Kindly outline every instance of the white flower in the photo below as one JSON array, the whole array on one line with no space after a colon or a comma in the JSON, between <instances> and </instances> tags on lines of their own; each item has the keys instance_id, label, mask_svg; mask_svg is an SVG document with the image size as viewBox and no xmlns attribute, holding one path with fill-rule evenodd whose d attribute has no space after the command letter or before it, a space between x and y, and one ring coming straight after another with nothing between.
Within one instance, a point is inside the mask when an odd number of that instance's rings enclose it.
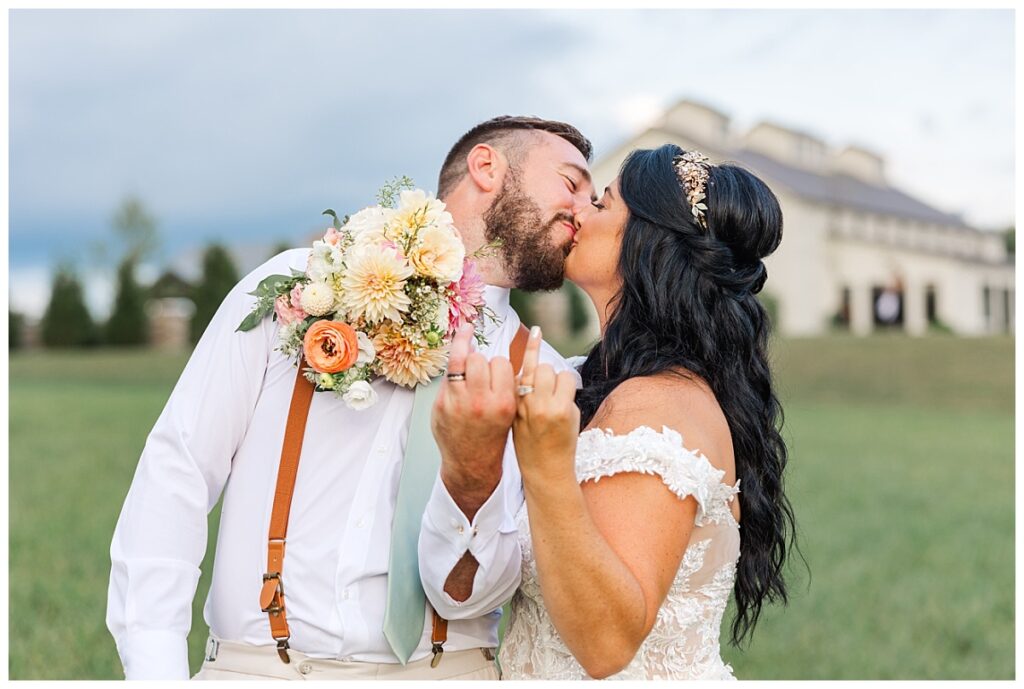
<instances>
[{"instance_id":1,"label":"white flower","mask_svg":"<svg viewBox=\"0 0 1024 689\"><path fill-rule=\"evenodd\" d=\"M363 209L351 216L344 226L356 239L365 234L376 235L383 238L385 225L390 221L394 214L394 210L377 206L372 206Z\"/></svg>"},{"instance_id":2,"label":"white flower","mask_svg":"<svg viewBox=\"0 0 1024 689\"><path fill-rule=\"evenodd\" d=\"M372 340L367 334L362 331L356 331L357 337L359 352L355 365L364 365L372 362L376 355L376 349Z\"/></svg>"},{"instance_id":3,"label":"white flower","mask_svg":"<svg viewBox=\"0 0 1024 689\"><path fill-rule=\"evenodd\" d=\"M364 380L353 382L348 390L343 395L343 399L350 408L358 411L366 409L374 405L377 401L377 393L368 382Z\"/></svg>"},{"instance_id":4,"label":"white flower","mask_svg":"<svg viewBox=\"0 0 1024 689\"><path fill-rule=\"evenodd\" d=\"M324 282L336 271L334 247L324 242L317 240L313 245L313 249L308 258L306 272L308 277L315 282Z\"/></svg>"},{"instance_id":5,"label":"white flower","mask_svg":"<svg viewBox=\"0 0 1024 689\"><path fill-rule=\"evenodd\" d=\"M281 325L278 337L280 351L290 357L295 355L302 349L302 338L298 336L297 331L299 327L303 325L303 321L296 321L292 323Z\"/></svg>"},{"instance_id":6,"label":"white flower","mask_svg":"<svg viewBox=\"0 0 1024 689\"><path fill-rule=\"evenodd\" d=\"M418 241L409 249L409 259L419 274L443 282L457 282L462 276L465 247L450 228L435 226L429 226L420 231Z\"/></svg>"},{"instance_id":7,"label":"white flower","mask_svg":"<svg viewBox=\"0 0 1024 689\"><path fill-rule=\"evenodd\" d=\"M437 328L440 333L447 333L450 322L450 307L448 299L443 295L440 295L437 303L436 318L436 322Z\"/></svg>"},{"instance_id":8,"label":"white flower","mask_svg":"<svg viewBox=\"0 0 1024 689\"><path fill-rule=\"evenodd\" d=\"M322 316L332 312L335 301L335 296L333 291L329 285L324 282L312 282L307 285L302 293L301 304L304 311L308 314L314 316Z\"/></svg>"}]
</instances>

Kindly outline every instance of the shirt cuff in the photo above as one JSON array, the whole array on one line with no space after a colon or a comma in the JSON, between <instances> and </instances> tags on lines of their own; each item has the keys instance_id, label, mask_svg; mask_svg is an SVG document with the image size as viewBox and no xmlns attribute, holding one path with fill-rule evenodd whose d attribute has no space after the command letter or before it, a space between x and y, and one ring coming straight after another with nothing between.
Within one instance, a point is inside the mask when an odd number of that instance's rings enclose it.
<instances>
[{"instance_id":1,"label":"shirt cuff","mask_svg":"<svg viewBox=\"0 0 1024 689\"><path fill-rule=\"evenodd\" d=\"M493 492L475 514L471 523L449 493L442 479L438 475L426 509L427 516L437 533L450 545L456 561L468 550L483 568L487 566L488 552L493 549L489 547L499 533L508 533L516 531L514 521L506 509L505 490L507 483L507 472L503 472L502 478Z\"/></svg>"},{"instance_id":2,"label":"shirt cuff","mask_svg":"<svg viewBox=\"0 0 1024 689\"><path fill-rule=\"evenodd\" d=\"M127 680L189 680L187 638L176 632L152 630L126 633L118 643L118 650L122 660Z\"/></svg>"}]
</instances>

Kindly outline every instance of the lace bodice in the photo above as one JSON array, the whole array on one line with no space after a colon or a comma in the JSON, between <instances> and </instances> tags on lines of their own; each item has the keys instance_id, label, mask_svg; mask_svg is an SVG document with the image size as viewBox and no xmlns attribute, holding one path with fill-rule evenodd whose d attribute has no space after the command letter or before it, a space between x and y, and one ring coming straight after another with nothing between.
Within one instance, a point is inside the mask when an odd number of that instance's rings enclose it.
<instances>
[{"instance_id":1,"label":"lace bodice","mask_svg":"<svg viewBox=\"0 0 1024 689\"><path fill-rule=\"evenodd\" d=\"M576 473L580 483L627 471L656 475L679 497L695 496L698 506L695 527L676 576L652 630L629 665L610 679L733 679L732 670L720 657L719 636L721 623L734 582L739 550L739 527L728 505L739 491L739 483L731 487L722 482L724 471L714 468L700 452L686 449L679 433L665 426L661 432L642 426L623 436L600 429L585 430L579 437L576 456ZM522 551L522 584L511 602L511 614L499 658L504 679L582 679L588 677L559 637L546 611L537 576L525 503L516 517Z\"/></svg>"}]
</instances>

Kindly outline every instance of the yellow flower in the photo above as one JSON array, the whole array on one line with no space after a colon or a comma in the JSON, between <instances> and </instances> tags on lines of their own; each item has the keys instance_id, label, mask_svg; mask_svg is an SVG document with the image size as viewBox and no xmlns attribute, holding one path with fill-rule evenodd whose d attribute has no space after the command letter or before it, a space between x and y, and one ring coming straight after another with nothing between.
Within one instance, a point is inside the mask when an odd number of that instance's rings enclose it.
<instances>
[{"instance_id":1,"label":"yellow flower","mask_svg":"<svg viewBox=\"0 0 1024 689\"><path fill-rule=\"evenodd\" d=\"M445 282L455 282L461 279L465 254L465 247L450 229L430 225L421 231L418 240L409 251L409 259L419 274Z\"/></svg>"},{"instance_id":2,"label":"yellow flower","mask_svg":"<svg viewBox=\"0 0 1024 689\"><path fill-rule=\"evenodd\" d=\"M425 384L441 373L447 363L448 355L447 347L431 349L424 344L418 345L411 342L395 327L385 326L379 330L374 339L379 365L382 373L391 382L408 387L413 387L418 384Z\"/></svg>"},{"instance_id":3,"label":"yellow flower","mask_svg":"<svg viewBox=\"0 0 1024 689\"><path fill-rule=\"evenodd\" d=\"M350 322L364 316L368 323L376 323L386 319L400 321L412 302L404 290L407 279L414 274L414 270L403 256L394 249L379 245L350 253L346 272L340 281L342 305Z\"/></svg>"},{"instance_id":4,"label":"yellow flower","mask_svg":"<svg viewBox=\"0 0 1024 689\"><path fill-rule=\"evenodd\" d=\"M407 237L416 235L419 230L431 226L446 226L452 224L453 219L442 201L431 197L421 190L403 190L400 195L399 206L388 219L387 226L384 231L385 237L393 241L404 241Z\"/></svg>"}]
</instances>

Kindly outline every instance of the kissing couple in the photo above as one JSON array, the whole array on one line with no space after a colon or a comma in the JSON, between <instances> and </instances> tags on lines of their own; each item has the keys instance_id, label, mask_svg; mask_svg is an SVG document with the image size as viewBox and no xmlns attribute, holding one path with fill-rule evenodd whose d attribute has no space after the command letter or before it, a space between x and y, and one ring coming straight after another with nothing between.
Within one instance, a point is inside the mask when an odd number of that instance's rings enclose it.
<instances>
[{"instance_id":1,"label":"kissing couple","mask_svg":"<svg viewBox=\"0 0 1024 689\"><path fill-rule=\"evenodd\" d=\"M764 603L787 600L783 572L795 521L782 484L788 454L780 433L781 413L766 355L770 322L756 296L768 277L763 261L781 243L782 213L775 195L752 173L672 144L632 152L609 187L596 191L588 168L593 146L574 126L555 121L504 115L475 126L454 144L440 168L437 191L468 254L478 255L479 295L492 317L457 328L449 343L445 375L414 389L378 377L363 384L376 403L356 410L336 395L313 394L294 358L276 348L285 312L237 332L268 275L302 273L311 263L310 248L285 251L250 273L228 294L192 354L147 441L113 535L107 621L128 679L187 679L192 604L207 543L208 514L224 495L210 590L203 612L211 633L198 679L732 679L733 671L720 656L720 633L730 595L736 607L727 638L736 645L751 637ZM564 360L533 327L528 332L509 303L509 289L553 290L567 278L588 294L599 316L600 338L585 357ZM506 603L510 614L499 650L498 629Z\"/></svg>"}]
</instances>

